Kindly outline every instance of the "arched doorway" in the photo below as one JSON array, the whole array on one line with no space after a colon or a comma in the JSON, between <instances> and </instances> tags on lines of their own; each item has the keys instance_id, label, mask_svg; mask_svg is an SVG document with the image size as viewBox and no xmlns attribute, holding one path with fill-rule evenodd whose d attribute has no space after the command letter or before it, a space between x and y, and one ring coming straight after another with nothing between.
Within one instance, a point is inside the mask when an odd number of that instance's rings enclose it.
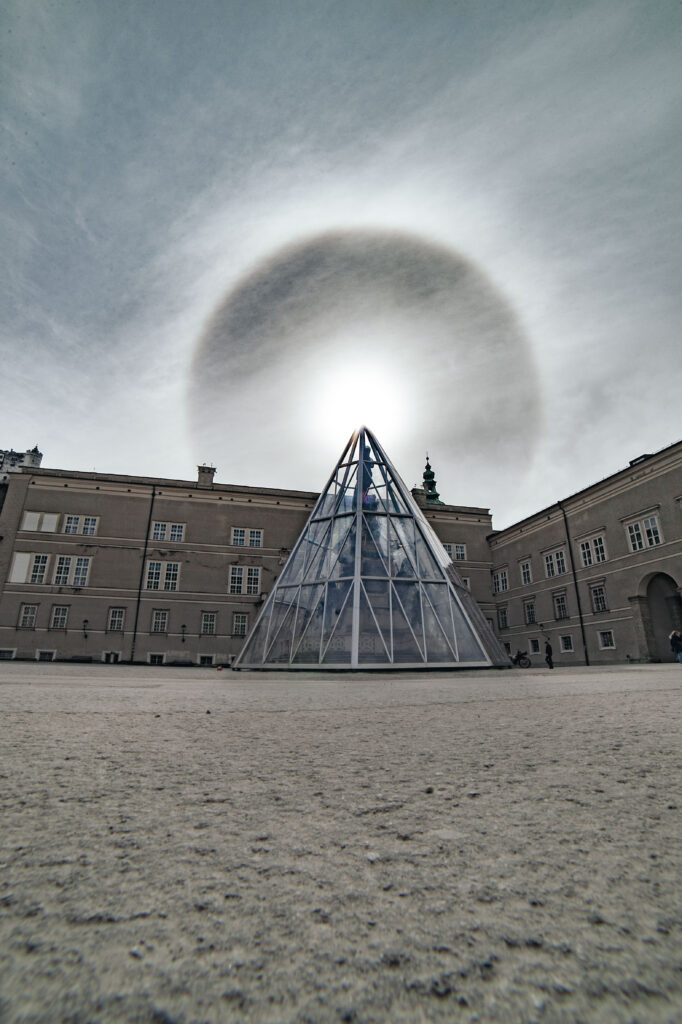
<instances>
[{"instance_id":1,"label":"arched doorway","mask_svg":"<svg viewBox=\"0 0 682 1024\"><path fill-rule=\"evenodd\" d=\"M657 573L650 578L646 587L646 593L650 622L650 629L648 637L649 653L652 660L667 662L675 660L670 647L669 634L675 628L680 629L682 622L682 599L677 585L673 578L664 573Z\"/></svg>"}]
</instances>

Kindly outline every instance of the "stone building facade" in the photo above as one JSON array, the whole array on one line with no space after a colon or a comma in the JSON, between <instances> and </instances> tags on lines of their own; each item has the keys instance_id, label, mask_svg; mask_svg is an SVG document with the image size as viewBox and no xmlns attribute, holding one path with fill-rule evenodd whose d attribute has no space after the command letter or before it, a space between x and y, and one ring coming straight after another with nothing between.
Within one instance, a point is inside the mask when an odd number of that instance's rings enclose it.
<instances>
[{"instance_id":1,"label":"stone building facade","mask_svg":"<svg viewBox=\"0 0 682 1024\"><path fill-rule=\"evenodd\" d=\"M70 660L162 664L228 665L236 655L317 500L314 492L246 487L215 483L213 468L201 465L195 482L28 467L10 476L0 517L0 659ZM442 504L427 472L424 488L412 492L487 618L508 650L528 650L534 664L543 664L545 638L550 637L556 664L611 663L670 659L667 633L682 622L682 442L631 464L628 468L504 530L494 532L489 509Z\"/></svg>"}]
</instances>

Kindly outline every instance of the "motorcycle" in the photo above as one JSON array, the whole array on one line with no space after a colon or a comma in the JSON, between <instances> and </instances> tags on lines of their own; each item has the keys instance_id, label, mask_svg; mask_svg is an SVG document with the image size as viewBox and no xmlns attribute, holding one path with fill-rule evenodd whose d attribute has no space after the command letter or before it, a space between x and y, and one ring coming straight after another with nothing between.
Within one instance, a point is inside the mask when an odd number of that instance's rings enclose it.
<instances>
[{"instance_id":1,"label":"motorcycle","mask_svg":"<svg viewBox=\"0 0 682 1024\"><path fill-rule=\"evenodd\" d=\"M527 668L531 667L531 660L523 651L518 650L515 656L509 656L513 665L523 668Z\"/></svg>"}]
</instances>

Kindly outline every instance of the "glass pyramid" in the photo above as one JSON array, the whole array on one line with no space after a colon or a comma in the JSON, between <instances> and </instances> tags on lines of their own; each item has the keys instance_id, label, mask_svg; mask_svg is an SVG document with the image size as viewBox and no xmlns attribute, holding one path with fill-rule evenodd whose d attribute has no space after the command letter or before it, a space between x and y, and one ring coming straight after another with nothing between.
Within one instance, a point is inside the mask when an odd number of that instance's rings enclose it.
<instances>
[{"instance_id":1,"label":"glass pyramid","mask_svg":"<svg viewBox=\"0 0 682 1024\"><path fill-rule=\"evenodd\" d=\"M291 669L370 670L391 668L435 668L508 666L509 660L462 581L437 537L373 434L364 426L352 435L309 519L232 668L239 669Z\"/></svg>"}]
</instances>

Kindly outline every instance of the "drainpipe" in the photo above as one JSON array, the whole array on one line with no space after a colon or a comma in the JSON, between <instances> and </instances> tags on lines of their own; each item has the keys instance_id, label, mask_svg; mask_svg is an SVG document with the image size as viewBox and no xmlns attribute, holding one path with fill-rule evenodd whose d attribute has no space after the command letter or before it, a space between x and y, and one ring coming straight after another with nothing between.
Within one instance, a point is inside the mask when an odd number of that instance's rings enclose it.
<instances>
[{"instance_id":1,"label":"drainpipe","mask_svg":"<svg viewBox=\"0 0 682 1024\"><path fill-rule=\"evenodd\" d=\"M560 500L556 502L561 511L563 516L572 575L576 595L585 661L586 666L590 664L587 646L584 622L573 553L572 543L569 530L567 514Z\"/></svg>"},{"instance_id":2,"label":"drainpipe","mask_svg":"<svg viewBox=\"0 0 682 1024\"><path fill-rule=\"evenodd\" d=\"M151 495L146 533L142 559L138 586L135 616L129 663L133 665L134 659L135 651L142 590L144 579L144 573L148 548L150 531L156 491L153 484Z\"/></svg>"}]
</instances>

